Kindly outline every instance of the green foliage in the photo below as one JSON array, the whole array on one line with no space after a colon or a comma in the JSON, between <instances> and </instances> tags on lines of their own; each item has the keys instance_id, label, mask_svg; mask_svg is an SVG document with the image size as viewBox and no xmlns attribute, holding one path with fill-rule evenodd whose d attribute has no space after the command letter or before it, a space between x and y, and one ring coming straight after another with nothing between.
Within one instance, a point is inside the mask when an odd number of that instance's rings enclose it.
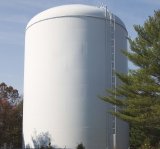
<instances>
[{"instance_id":1,"label":"green foliage","mask_svg":"<svg viewBox=\"0 0 160 149\"><path fill-rule=\"evenodd\" d=\"M78 145L76 149L85 149L84 145L81 143L79 144Z\"/></svg>"},{"instance_id":2,"label":"green foliage","mask_svg":"<svg viewBox=\"0 0 160 149\"><path fill-rule=\"evenodd\" d=\"M140 126L130 126L130 137L131 135L129 142L130 140L131 148L134 148L135 149L140 147L143 141L144 142L146 138L144 131L143 133L143 128Z\"/></svg>"},{"instance_id":3,"label":"green foliage","mask_svg":"<svg viewBox=\"0 0 160 149\"><path fill-rule=\"evenodd\" d=\"M156 146L152 144L151 145L150 138L146 138L143 143L138 149L160 149L160 144L157 144Z\"/></svg>"},{"instance_id":4,"label":"green foliage","mask_svg":"<svg viewBox=\"0 0 160 149\"><path fill-rule=\"evenodd\" d=\"M145 140L141 147L139 148L144 149L153 149L150 144L150 140L148 138L146 139Z\"/></svg>"},{"instance_id":5,"label":"green foliage","mask_svg":"<svg viewBox=\"0 0 160 149\"><path fill-rule=\"evenodd\" d=\"M132 63L136 65L139 68L136 70L130 70L128 74L116 73L118 79L120 79L122 83L115 89L117 90L112 90L108 91L110 95L105 97L100 97L105 101L117 105L120 109L115 113L113 110L112 114L123 120L128 122L132 126L131 133L132 138L135 143L139 146L143 142L147 140L152 147L156 146L159 142L160 138L160 82L160 11L155 11L154 16L148 18L148 19L143 26L138 25L134 26L137 33L137 37L133 40L129 39L130 47L132 52L124 52L124 53ZM140 136L140 143L138 140ZM139 137L137 134L141 134Z\"/></svg>"}]
</instances>

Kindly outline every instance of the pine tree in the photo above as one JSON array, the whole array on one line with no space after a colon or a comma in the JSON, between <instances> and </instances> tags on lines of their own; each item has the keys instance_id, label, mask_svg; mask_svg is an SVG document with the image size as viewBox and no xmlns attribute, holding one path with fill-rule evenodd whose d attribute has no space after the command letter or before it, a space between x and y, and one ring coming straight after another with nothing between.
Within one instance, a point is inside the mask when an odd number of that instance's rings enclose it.
<instances>
[{"instance_id":1,"label":"pine tree","mask_svg":"<svg viewBox=\"0 0 160 149\"><path fill-rule=\"evenodd\" d=\"M107 102L108 102L117 106L119 110L115 113L114 111L111 113L121 119L128 122L131 126L139 129L143 134L143 140L149 139L151 145L155 145L159 143L160 137L160 10L154 12L154 16L150 16L145 22L143 26L137 25L134 26L136 33L137 31L137 36L134 40L130 39L129 40L131 52L123 52L131 62L139 68L135 70L130 70L128 74L116 73L117 77L122 83L114 90L109 90L109 95L100 98ZM116 99L115 97L116 94Z\"/></svg>"}]
</instances>

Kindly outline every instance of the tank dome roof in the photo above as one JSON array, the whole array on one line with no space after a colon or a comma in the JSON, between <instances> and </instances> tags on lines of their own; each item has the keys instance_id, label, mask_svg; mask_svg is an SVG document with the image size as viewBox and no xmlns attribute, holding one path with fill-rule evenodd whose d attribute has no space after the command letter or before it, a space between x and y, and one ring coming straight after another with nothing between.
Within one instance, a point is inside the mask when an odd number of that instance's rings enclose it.
<instances>
[{"instance_id":1,"label":"tank dome roof","mask_svg":"<svg viewBox=\"0 0 160 149\"><path fill-rule=\"evenodd\" d=\"M100 18L105 18L105 10L102 8L98 8L100 7L86 5L80 4L72 4L68 5L64 5L51 8L44 11L38 14L30 20L27 26L27 28L38 22L43 21L49 19L61 17L72 16L84 16ZM125 26L123 22L116 16L115 19L116 23L122 25L125 29Z\"/></svg>"}]
</instances>

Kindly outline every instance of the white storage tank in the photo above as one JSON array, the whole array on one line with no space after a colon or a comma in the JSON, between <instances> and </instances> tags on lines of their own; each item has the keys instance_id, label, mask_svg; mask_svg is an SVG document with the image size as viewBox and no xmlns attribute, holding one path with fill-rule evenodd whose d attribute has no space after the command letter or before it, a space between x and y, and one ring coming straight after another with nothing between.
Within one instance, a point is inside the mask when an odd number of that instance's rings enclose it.
<instances>
[{"instance_id":1,"label":"white storage tank","mask_svg":"<svg viewBox=\"0 0 160 149\"><path fill-rule=\"evenodd\" d=\"M32 138L35 132L39 134L47 132L51 135L51 144L61 148L65 148L75 149L78 144L83 143L86 149L114 149L113 144L116 144L116 149L128 149L128 128L127 124L121 121L117 120L116 125L116 139L114 140L113 124L114 118L111 116L107 115L107 110L111 108L111 105L108 105L97 97L99 95L105 95L105 90L112 87L113 81L112 70L113 65L112 62L114 61L116 70L122 72L127 73L127 59L121 54L121 49L127 49L127 39L126 41L127 32L123 22L117 17L111 14L105 9L92 6L73 4L75 5L65 5L49 9L35 16L28 24L26 29L25 48L24 98L24 116L23 123L24 145L27 146L28 144L33 148L33 142Z\"/></svg>"}]
</instances>

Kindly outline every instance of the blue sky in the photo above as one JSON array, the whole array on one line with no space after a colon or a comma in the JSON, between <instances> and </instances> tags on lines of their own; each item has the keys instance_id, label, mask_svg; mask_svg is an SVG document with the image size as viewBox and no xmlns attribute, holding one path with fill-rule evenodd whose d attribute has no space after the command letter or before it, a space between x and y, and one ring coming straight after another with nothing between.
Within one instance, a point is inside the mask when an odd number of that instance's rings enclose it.
<instances>
[{"instance_id":1,"label":"blue sky","mask_svg":"<svg viewBox=\"0 0 160 149\"><path fill-rule=\"evenodd\" d=\"M160 9L160 0L0 0L0 71L0 82L4 82L18 89L21 94L23 93L23 85L24 51L24 46L25 28L29 20L35 15L40 12L52 7L65 4L78 3L94 5L100 6L102 3L107 5L108 9L122 19L125 24L128 31L130 37L133 38L136 36L133 27L134 24L142 24L148 17L153 15L154 11Z\"/></svg>"}]
</instances>

